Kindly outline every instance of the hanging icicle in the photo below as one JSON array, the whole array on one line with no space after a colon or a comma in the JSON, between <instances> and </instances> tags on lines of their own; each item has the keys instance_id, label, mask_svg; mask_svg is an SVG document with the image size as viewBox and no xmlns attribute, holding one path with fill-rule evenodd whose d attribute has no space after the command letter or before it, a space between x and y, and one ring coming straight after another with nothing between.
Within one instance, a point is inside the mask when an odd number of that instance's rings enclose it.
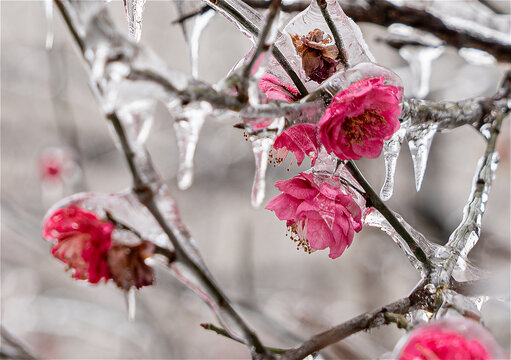
<instances>
[{"instance_id":1,"label":"hanging icicle","mask_svg":"<svg viewBox=\"0 0 511 360\"><path fill-rule=\"evenodd\" d=\"M430 148L438 127L438 123L432 123L425 126L411 126L407 132L406 136L411 154L414 167L416 189L418 192L421 188L427 165Z\"/></svg>"},{"instance_id":2,"label":"hanging icicle","mask_svg":"<svg viewBox=\"0 0 511 360\"><path fill-rule=\"evenodd\" d=\"M47 30L45 44L46 50L50 51L53 47L54 39L54 24L53 13L54 9L53 8L53 0L44 0L44 6L47 25Z\"/></svg>"},{"instance_id":3,"label":"hanging icicle","mask_svg":"<svg viewBox=\"0 0 511 360\"><path fill-rule=\"evenodd\" d=\"M130 35L138 42L140 40L142 29L143 13L146 0L124 0L124 4L125 12L127 19L129 30Z\"/></svg>"},{"instance_id":4,"label":"hanging icicle","mask_svg":"<svg viewBox=\"0 0 511 360\"><path fill-rule=\"evenodd\" d=\"M175 119L174 126L179 154L179 165L177 178L178 180L178 186L182 191L187 189L193 184L194 159L194 155L199 138L199 134L205 120L212 110L211 104L203 103L190 104L185 107L178 106L177 108L172 104L168 106L169 110Z\"/></svg>"},{"instance_id":5,"label":"hanging icicle","mask_svg":"<svg viewBox=\"0 0 511 360\"><path fill-rule=\"evenodd\" d=\"M384 183L381 189L380 194L381 199L385 201L389 200L392 196L393 192L397 162L401 149L401 147L405 137L409 123L409 121L406 121L401 124L401 128L396 132L390 140L384 142L383 153L385 164L385 178Z\"/></svg>"}]
</instances>

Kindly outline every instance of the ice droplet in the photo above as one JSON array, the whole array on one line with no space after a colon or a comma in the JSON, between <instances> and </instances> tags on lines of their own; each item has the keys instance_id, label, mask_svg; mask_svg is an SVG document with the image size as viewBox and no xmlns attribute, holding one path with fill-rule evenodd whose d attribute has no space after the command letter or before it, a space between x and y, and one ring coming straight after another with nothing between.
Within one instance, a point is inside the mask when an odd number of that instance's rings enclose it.
<instances>
[{"instance_id":1,"label":"ice droplet","mask_svg":"<svg viewBox=\"0 0 511 360\"><path fill-rule=\"evenodd\" d=\"M53 7L53 0L44 0L44 6L47 25L47 30L45 44L46 50L50 51L53 47L54 37L54 30Z\"/></svg>"},{"instance_id":2,"label":"ice droplet","mask_svg":"<svg viewBox=\"0 0 511 360\"><path fill-rule=\"evenodd\" d=\"M129 30L130 35L138 42L140 39L142 30L143 12L146 0L124 0L124 4L125 12L127 19Z\"/></svg>"},{"instance_id":3,"label":"ice droplet","mask_svg":"<svg viewBox=\"0 0 511 360\"><path fill-rule=\"evenodd\" d=\"M201 14L195 18L189 41L189 46L192 76L195 78L199 78L199 57L200 39L203 32L209 23L216 13L214 10L210 9Z\"/></svg>"},{"instance_id":4,"label":"ice droplet","mask_svg":"<svg viewBox=\"0 0 511 360\"><path fill-rule=\"evenodd\" d=\"M124 292L127 309L128 315L128 319L130 322L135 320L136 310L136 289L133 285L129 290Z\"/></svg>"},{"instance_id":5,"label":"ice droplet","mask_svg":"<svg viewBox=\"0 0 511 360\"><path fill-rule=\"evenodd\" d=\"M416 187L417 193L421 188L421 187L426 169L430 149L435 133L437 132L438 124L434 123L425 127L410 127L406 135L413 162Z\"/></svg>"},{"instance_id":6,"label":"ice droplet","mask_svg":"<svg viewBox=\"0 0 511 360\"><path fill-rule=\"evenodd\" d=\"M385 179L380 192L380 196L382 200L386 201L390 199L393 193L394 184L396 167L402 144L404 140L406 133L408 122L401 123L400 129L394 134L392 138L384 142L383 150L385 165Z\"/></svg>"},{"instance_id":7,"label":"ice droplet","mask_svg":"<svg viewBox=\"0 0 511 360\"><path fill-rule=\"evenodd\" d=\"M431 74L432 62L442 54L444 50L444 46L432 47L411 45L402 47L399 51L400 56L409 63L410 67L412 80L411 83L411 95L420 98L424 98L430 93L430 86L429 86Z\"/></svg>"},{"instance_id":8,"label":"ice droplet","mask_svg":"<svg viewBox=\"0 0 511 360\"><path fill-rule=\"evenodd\" d=\"M496 60L494 56L482 50L471 48L462 48L458 50L458 53L464 60L473 65L480 66L490 66L496 63Z\"/></svg>"},{"instance_id":9,"label":"ice droplet","mask_svg":"<svg viewBox=\"0 0 511 360\"><path fill-rule=\"evenodd\" d=\"M274 141L274 139L266 137L259 138L251 137L250 140L252 144L252 148L255 159L255 172L252 190L251 201L252 206L258 208L262 203L265 196L265 180L268 162L268 157Z\"/></svg>"},{"instance_id":10,"label":"ice droplet","mask_svg":"<svg viewBox=\"0 0 511 360\"><path fill-rule=\"evenodd\" d=\"M200 131L206 118L212 110L211 105L205 103L190 104L183 108L179 109L178 115L175 114L176 109L169 105L169 109L175 117L174 128L176 136L179 155L178 186L181 190L186 190L192 185L193 179L193 168L194 156L199 136Z\"/></svg>"}]
</instances>

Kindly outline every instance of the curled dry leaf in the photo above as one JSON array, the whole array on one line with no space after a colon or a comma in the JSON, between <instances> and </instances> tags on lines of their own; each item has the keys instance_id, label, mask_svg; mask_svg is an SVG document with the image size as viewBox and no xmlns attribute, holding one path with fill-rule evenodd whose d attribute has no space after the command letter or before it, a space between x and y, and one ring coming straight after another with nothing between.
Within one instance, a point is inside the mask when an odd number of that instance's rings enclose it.
<instances>
[{"instance_id":1,"label":"curled dry leaf","mask_svg":"<svg viewBox=\"0 0 511 360\"><path fill-rule=\"evenodd\" d=\"M302 66L306 75L310 80L321 83L335 73L342 64L339 60L339 51L331 36L325 34L322 30L314 29L304 36L296 34L290 35L296 50L302 59Z\"/></svg>"}]
</instances>

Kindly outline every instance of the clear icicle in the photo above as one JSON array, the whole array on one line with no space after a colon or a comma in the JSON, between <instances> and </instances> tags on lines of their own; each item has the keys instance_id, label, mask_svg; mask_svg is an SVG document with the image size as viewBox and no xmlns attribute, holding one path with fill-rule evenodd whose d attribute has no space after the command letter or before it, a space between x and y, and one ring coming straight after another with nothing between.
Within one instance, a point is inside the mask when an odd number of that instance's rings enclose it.
<instances>
[{"instance_id":1,"label":"clear icicle","mask_svg":"<svg viewBox=\"0 0 511 360\"><path fill-rule=\"evenodd\" d=\"M124 0L124 6L128 24L129 30L130 35L138 42L140 39L142 30L143 12L146 0Z\"/></svg>"},{"instance_id":2,"label":"clear icicle","mask_svg":"<svg viewBox=\"0 0 511 360\"><path fill-rule=\"evenodd\" d=\"M393 193L395 174L397 162L400 153L401 147L405 137L408 124L408 121L401 124L400 129L394 134L392 138L384 142L383 153L385 164L385 179L380 192L380 196L382 200L386 201L390 199Z\"/></svg>"},{"instance_id":3,"label":"clear icicle","mask_svg":"<svg viewBox=\"0 0 511 360\"><path fill-rule=\"evenodd\" d=\"M189 41L189 46L192 76L195 78L199 78L199 56L200 40L202 33L216 13L214 10L210 9L195 18Z\"/></svg>"},{"instance_id":4,"label":"clear icicle","mask_svg":"<svg viewBox=\"0 0 511 360\"><path fill-rule=\"evenodd\" d=\"M251 139L253 154L254 152L256 170L255 171L254 180L252 189L251 200L252 206L257 208L261 205L264 199L265 195L265 180L268 162L269 153L273 145L274 139L265 137L266 138L255 138Z\"/></svg>"},{"instance_id":5,"label":"clear icicle","mask_svg":"<svg viewBox=\"0 0 511 360\"><path fill-rule=\"evenodd\" d=\"M438 124L434 123L425 127L411 127L408 131L406 136L407 136L408 143L411 154L414 167L416 190L420 191L426 169L430 149L435 133L437 132Z\"/></svg>"},{"instance_id":6,"label":"clear icicle","mask_svg":"<svg viewBox=\"0 0 511 360\"><path fill-rule=\"evenodd\" d=\"M192 185L193 179L193 168L194 156L199 136L200 131L206 118L212 110L211 106L206 103L200 103L198 107L194 104L190 105L183 109L181 113L175 118L174 128L177 140L177 144L179 153L178 186L182 190L186 190ZM170 107L171 112L175 110Z\"/></svg>"},{"instance_id":7,"label":"clear icicle","mask_svg":"<svg viewBox=\"0 0 511 360\"><path fill-rule=\"evenodd\" d=\"M134 321L136 313L136 289L133 285L128 291L125 291L125 299L127 308L128 316L128 320L131 321L129 322Z\"/></svg>"},{"instance_id":8,"label":"clear icicle","mask_svg":"<svg viewBox=\"0 0 511 360\"><path fill-rule=\"evenodd\" d=\"M399 54L409 63L412 77L411 86L411 95L420 98L424 98L430 93L430 82L432 63L436 59L444 52L444 46L434 47L418 46L412 45L403 47L399 50Z\"/></svg>"},{"instance_id":9,"label":"clear icicle","mask_svg":"<svg viewBox=\"0 0 511 360\"><path fill-rule=\"evenodd\" d=\"M53 7L53 0L44 0L44 5L45 13L47 24L47 30L45 44L46 50L50 50L53 48L54 38L54 30Z\"/></svg>"}]
</instances>

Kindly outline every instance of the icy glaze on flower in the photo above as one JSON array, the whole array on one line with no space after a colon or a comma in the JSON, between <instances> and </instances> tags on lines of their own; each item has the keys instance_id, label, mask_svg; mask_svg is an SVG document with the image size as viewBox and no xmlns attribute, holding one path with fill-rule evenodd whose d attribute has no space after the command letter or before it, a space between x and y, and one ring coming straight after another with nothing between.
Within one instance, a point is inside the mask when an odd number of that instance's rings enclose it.
<instances>
[{"instance_id":1,"label":"icy glaze on flower","mask_svg":"<svg viewBox=\"0 0 511 360\"><path fill-rule=\"evenodd\" d=\"M111 236L114 226L111 222L101 220L96 214L83 210L76 206L71 205L67 207L56 210L46 221L43 228L43 236L46 240L53 241L52 254L67 265L74 270L73 276L78 279L87 280L91 283L98 283L102 278L106 281L112 277L108 265L108 253L111 243Z\"/></svg>"},{"instance_id":2,"label":"icy glaze on flower","mask_svg":"<svg viewBox=\"0 0 511 360\"><path fill-rule=\"evenodd\" d=\"M308 252L330 248L329 258L338 258L351 243L355 232L360 231L362 227L360 206L350 196L343 192L340 184L331 179L318 179L315 174L305 173L301 174L289 180L276 182L276 187L283 192L269 201L265 208L274 211L279 220L286 220L293 240Z\"/></svg>"},{"instance_id":3,"label":"icy glaze on flower","mask_svg":"<svg viewBox=\"0 0 511 360\"><path fill-rule=\"evenodd\" d=\"M400 104L402 95L402 88L384 84L385 77L381 76L376 78L364 79L354 83L347 88L336 94L331 103L318 123L320 140L327 151L344 160L357 160L362 157L373 158L378 157L382 150L384 140L388 140L400 128L399 116L401 112Z\"/></svg>"},{"instance_id":4,"label":"icy glaze on flower","mask_svg":"<svg viewBox=\"0 0 511 360\"><path fill-rule=\"evenodd\" d=\"M300 124L291 127L279 135L275 140L273 147L275 151L271 154L273 161L277 164L283 161L287 156L289 152L292 152L296 158L298 166L299 164L300 166L306 156L310 156L313 166L318 155L319 144L317 139L316 130L316 126L311 124Z\"/></svg>"},{"instance_id":5,"label":"icy glaze on flower","mask_svg":"<svg viewBox=\"0 0 511 360\"><path fill-rule=\"evenodd\" d=\"M101 219L94 213L84 210L74 204L54 211L47 219L43 228L43 237L47 240L53 242L52 253L55 257L66 264L74 271L73 276L78 279L86 280L92 283L97 283L103 279L107 281L111 278L122 290L128 290L132 287L139 288L153 283L154 279L153 269L143 262L154 253L154 246L150 241L142 239L138 234L109 217L109 221Z\"/></svg>"},{"instance_id":6,"label":"icy glaze on flower","mask_svg":"<svg viewBox=\"0 0 511 360\"><path fill-rule=\"evenodd\" d=\"M510 359L496 342L492 335L481 325L477 321L459 316L461 317L444 318L419 327L415 330L406 338L406 342L401 346L397 356L397 360L473 360Z\"/></svg>"},{"instance_id":7,"label":"icy glaze on flower","mask_svg":"<svg viewBox=\"0 0 511 360\"><path fill-rule=\"evenodd\" d=\"M314 29L304 36L296 34L290 36L297 52L302 59L302 66L307 78L320 84L336 72L340 64L339 58L339 51L330 35L326 35L322 30Z\"/></svg>"},{"instance_id":8,"label":"icy glaze on flower","mask_svg":"<svg viewBox=\"0 0 511 360\"><path fill-rule=\"evenodd\" d=\"M277 76L267 73L259 80L259 86L260 90L264 93L267 99L278 100L287 102L291 102L295 101L300 94L296 88L289 84L283 81Z\"/></svg>"}]
</instances>

